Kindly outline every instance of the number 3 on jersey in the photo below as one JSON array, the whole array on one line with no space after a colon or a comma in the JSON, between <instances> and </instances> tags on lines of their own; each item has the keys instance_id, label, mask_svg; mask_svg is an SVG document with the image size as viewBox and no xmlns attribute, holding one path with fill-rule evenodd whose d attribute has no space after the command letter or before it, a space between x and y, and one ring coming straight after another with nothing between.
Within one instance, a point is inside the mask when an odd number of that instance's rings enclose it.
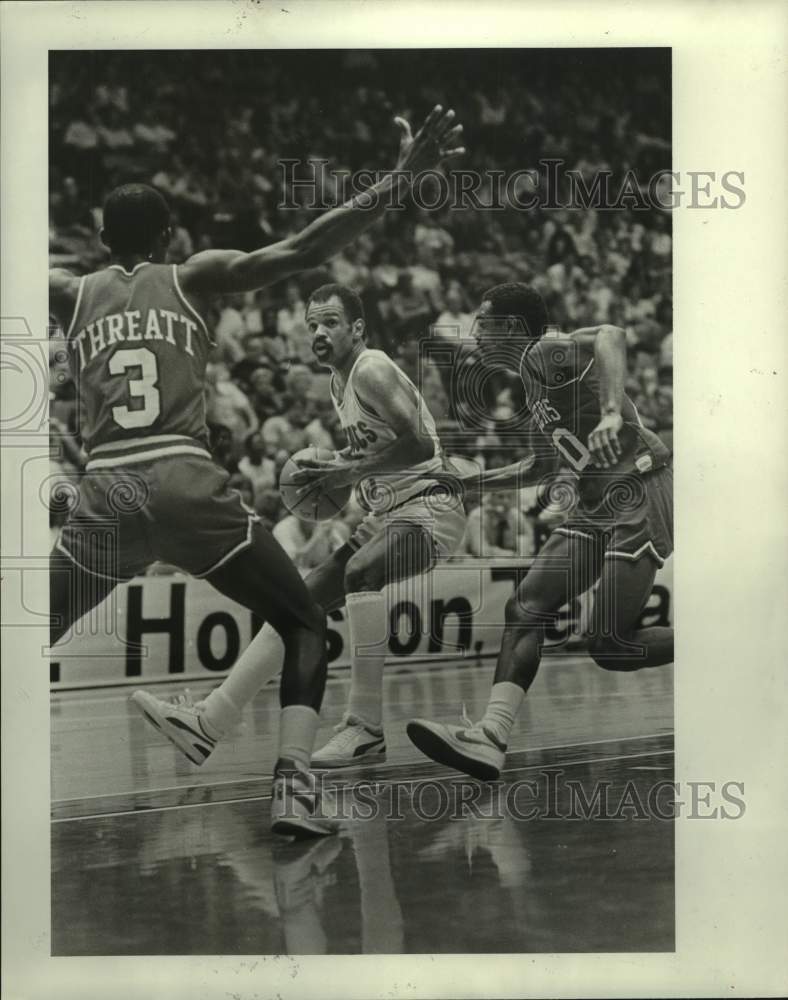
<instances>
[{"instance_id":1,"label":"number 3 on jersey","mask_svg":"<svg viewBox=\"0 0 788 1000\"><path fill-rule=\"evenodd\" d=\"M125 375L131 369L139 369L139 376L128 378L128 388L130 397L143 400L143 407L132 409L125 405L112 407L112 416L116 423L124 429L135 429L150 426L160 414L160 394L157 387L158 377L157 359L153 352L144 347L135 349L120 349L113 354L109 361L109 370L111 375Z\"/></svg>"}]
</instances>

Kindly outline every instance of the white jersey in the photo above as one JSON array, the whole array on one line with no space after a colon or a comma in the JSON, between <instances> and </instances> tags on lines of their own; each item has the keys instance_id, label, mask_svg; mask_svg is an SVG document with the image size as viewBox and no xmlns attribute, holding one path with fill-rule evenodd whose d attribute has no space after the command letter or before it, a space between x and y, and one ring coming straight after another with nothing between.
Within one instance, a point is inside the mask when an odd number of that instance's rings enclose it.
<instances>
[{"instance_id":1,"label":"white jersey","mask_svg":"<svg viewBox=\"0 0 788 1000\"><path fill-rule=\"evenodd\" d=\"M330 386L331 398L350 447L350 457L355 460L375 455L397 439L397 432L374 410L374 402L360 399L355 389L354 376L359 359L373 355L391 368L391 378L398 380L409 388L419 412L420 430L433 440L435 450L433 457L406 470L388 473L380 473L365 478L357 484L357 493L360 504L368 510L377 512L389 510L422 493L435 488L436 480L424 478L425 474L437 472L444 468L444 457L433 418L416 386L388 355L379 350L365 349L356 360L350 372L340 402L335 375L331 377Z\"/></svg>"}]
</instances>

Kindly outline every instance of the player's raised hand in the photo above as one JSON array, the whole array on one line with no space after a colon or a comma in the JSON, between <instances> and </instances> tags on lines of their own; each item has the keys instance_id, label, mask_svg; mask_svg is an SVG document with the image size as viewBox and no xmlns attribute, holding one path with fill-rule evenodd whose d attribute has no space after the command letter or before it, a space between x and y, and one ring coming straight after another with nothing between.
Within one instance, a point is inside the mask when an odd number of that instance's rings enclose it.
<instances>
[{"instance_id":1,"label":"player's raised hand","mask_svg":"<svg viewBox=\"0 0 788 1000\"><path fill-rule=\"evenodd\" d=\"M589 435L588 442L589 449L596 465L603 468L609 468L617 464L621 453L621 447L618 436L624 422L620 413L603 414L599 423Z\"/></svg>"},{"instance_id":2,"label":"player's raised hand","mask_svg":"<svg viewBox=\"0 0 788 1000\"><path fill-rule=\"evenodd\" d=\"M397 169L414 173L434 168L441 162L462 155L466 149L461 144L462 125L455 122L455 114L453 110L444 111L441 105L436 105L427 117L420 129L413 135L408 121L400 116L393 120L401 131L400 146Z\"/></svg>"}]
</instances>

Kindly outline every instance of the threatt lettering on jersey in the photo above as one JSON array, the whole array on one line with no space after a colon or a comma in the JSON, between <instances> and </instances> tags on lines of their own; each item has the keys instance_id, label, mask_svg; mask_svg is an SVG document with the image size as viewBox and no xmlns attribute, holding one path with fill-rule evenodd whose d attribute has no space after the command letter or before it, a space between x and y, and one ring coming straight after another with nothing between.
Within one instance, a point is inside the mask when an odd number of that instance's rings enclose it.
<instances>
[{"instance_id":1,"label":"threatt lettering on jersey","mask_svg":"<svg viewBox=\"0 0 788 1000\"><path fill-rule=\"evenodd\" d=\"M142 456L150 446L206 449L205 374L211 342L205 323L179 287L177 266L142 262L129 273L117 264L81 278L73 319L66 335L70 348L70 360L79 394L79 430L90 458L99 455L105 467L116 457L105 453L122 445L128 458L131 445Z\"/></svg>"},{"instance_id":2,"label":"threatt lettering on jersey","mask_svg":"<svg viewBox=\"0 0 788 1000\"><path fill-rule=\"evenodd\" d=\"M87 363L94 360L99 353L121 343L139 343L152 340L165 341L194 357L193 338L197 331L197 323L185 315L163 308L150 307L143 311L139 309L100 316L70 338L70 347L78 353L80 370L84 369Z\"/></svg>"}]
</instances>

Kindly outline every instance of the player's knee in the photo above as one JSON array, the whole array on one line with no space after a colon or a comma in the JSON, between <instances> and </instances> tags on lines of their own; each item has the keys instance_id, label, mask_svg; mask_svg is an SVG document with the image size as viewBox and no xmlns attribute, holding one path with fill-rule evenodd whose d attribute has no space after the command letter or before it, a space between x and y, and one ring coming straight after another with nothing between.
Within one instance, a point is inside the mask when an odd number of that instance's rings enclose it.
<instances>
[{"instance_id":1,"label":"player's knee","mask_svg":"<svg viewBox=\"0 0 788 1000\"><path fill-rule=\"evenodd\" d=\"M612 637L601 635L590 636L588 643L588 653L597 665L604 670L622 672L629 671L636 668L631 659L627 657L619 644L613 641Z\"/></svg>"},{"instance_id":2,"label":"player's knee","mask_svg":"<svg viewBox=\"0 0 788 1000\"><path fill-rule=\"evenodd\" d=\"M544 627L547 621L544 609L535 601L527 595L514 594L507 601L505 607L505 622L507 626L523 630L530 630Z\"/></svg>"},{"instance_id":3,"label":"player's knee","mask_svg":"<svg viewBox=\"0 0 788 1000\"><path fill-rule=\"evenodd\" d=\"M352 557L345 568L344 579L346 594L373 591L379 591L383 584L383 576L381 568L358 557Z\"/></svg>"},{"instance_id":4,"label":"player's knee","mask_svg":"<svg viewBox=\"0 0 788 1000\"><path fill-rule=\"evenodd\" d=\"M322 642L324 641L327 628L325 611L316 603L312 602L297 610L292 610L288 613L277 618L272 618L271 623L286 644L292 637L296 637L305 630L314 634L316 638Z\"/></svg>"},{"instance_id":5,"label":"player's knee","mask_svg":"<svg viewBox=\"0 0 788 1000\"><path fill-rule=\"evenodd\" d=\"M325 612L321 606L315 602L312 602L305 617L305 623L311 632L314 632L323 642L327 629L326 616Z\"/></svg>"}]
</instances>

